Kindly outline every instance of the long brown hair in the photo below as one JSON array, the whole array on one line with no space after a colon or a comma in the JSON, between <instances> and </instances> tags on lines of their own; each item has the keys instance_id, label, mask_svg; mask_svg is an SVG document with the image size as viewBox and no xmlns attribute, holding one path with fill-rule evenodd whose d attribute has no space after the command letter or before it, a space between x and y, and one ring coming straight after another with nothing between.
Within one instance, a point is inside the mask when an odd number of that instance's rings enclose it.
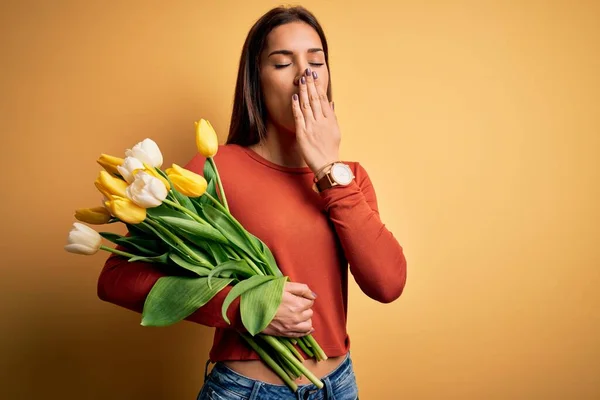
<instances>
[{"instance_id":1,"label":"long brown hair","mask_svg":"<svg viewBox=\"0 0 600 400\"><path fill-rule=\"evenodd\" d=\"M257 20L247 35L240 58L228 139L226 144L237 144L243 146L248 146L258 143L266 134L266 119L267 115L262 92L260 78L260 55L264 48L268 34L276 27L287 23L300 21L308 24L317 32L322 43L326 63L329 73L329 66L328 47L324 31L314 15L306 9L300 6L294 7L281 7L273 8ZM327 93L330 102L332 98L330 77Z\"/></svg>"}]
</instances>

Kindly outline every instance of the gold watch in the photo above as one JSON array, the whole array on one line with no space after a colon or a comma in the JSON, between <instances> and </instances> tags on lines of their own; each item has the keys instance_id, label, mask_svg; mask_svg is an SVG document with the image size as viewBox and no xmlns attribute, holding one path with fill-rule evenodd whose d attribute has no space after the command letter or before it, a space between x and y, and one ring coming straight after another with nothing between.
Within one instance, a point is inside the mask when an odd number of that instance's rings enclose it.
<instances>
[{"instance_id":1,"label":"gold watch","mask_svg":"<svg viewBox=\"0 0 600 400\"><path fill-rule=\"evenodd\" d=\"M350 184L355 177L352 171L348 165L340 162L334 162L328 170L325 171L324 175L315 178L315 184L317 192L321 192L332 187L339 186L346 186Z\"/></svg>"}]
</instances>

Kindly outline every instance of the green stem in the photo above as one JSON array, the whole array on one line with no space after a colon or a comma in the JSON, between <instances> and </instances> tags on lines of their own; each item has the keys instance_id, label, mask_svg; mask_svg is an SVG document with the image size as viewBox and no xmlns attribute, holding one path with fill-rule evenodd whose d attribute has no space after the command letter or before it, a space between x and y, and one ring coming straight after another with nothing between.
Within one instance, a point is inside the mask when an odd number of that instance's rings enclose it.
<instances>
[{"instance_id":1,"label":"green stem","mask_svg":"<svg viewBox=\"0 0 600 400\"><path fill-rule=\"evenodd\" d=\"M262 252L256 245L253 240L249 236L247 231L231 214L228 209L225 209L221 203L211 195L207 191L203 195L208 197L213 203L217 209L227 215L231 222L233 222L239 230L245 237L260 258L263 263L268 266L268 263Z\"/></svg>"},{"instance_id":2,"label":"green stem","mask_svg":"<svg viewBox=\"0 0 600 400\"><path fill-rule=\"evenodd\" d=\"M258 275L267 275L250 259L247 255L242 253L241 256Z\"/></svg>"},{"instance_id":3,"label":"green stem","mask_svg":"<svg viewBox=\"0 0 600 400\"><path fill-rule=\"evenodd\" d=\"M136 255L116 249L117 248L112 248L102 245L101 244L100 249L103 250L119 255L127 257L135 257Z\"/></svg>"},{"instance_id":4,"label":"green stem","mask_svg":"<svg viewBox=\"0 0 600 400\"><path fill-rule=\"evenodd\" d=\"M241 333L242 338L244 338L249 345L256 351L266 364L273 369L290 388L295 392L297 391L297 385L283 369L269 356L267 352L258 345L253 338L247 334Z\"/></svg>"},{"instance_id":5,"label":"green stem","mask_svg":"<svg viewBox=\"0 0 600 400\"><path fill-rule=\"evenodd\" d=\"M168 237L176 244L175 248L180 251L184 252L193 259L202 263L205 261L201 258L191 249L178 237L167 229L165 228L157 222L149 218L145 218L147 219L141 223L149 229L153 231L158 237L162 236L156 231L161 231L162 234Z\"/></svg>"},{"instance_id":6,"label":"green stem","mask_svg":"<svg viewBox=\"0 0 600 400\"><path fill-rule=\"evenodd\" d=\"M315 352L319 361L323 361L328 359L327 355L326 355L322 349L316 341L313 336L309 334L309 335L305 336L304 338L306 341Z\"/></svg>"},{"instance_id":7,"label":"green stem","mask_svg":"<svg viewBox=\"0 0 600 400\"><path fill-rule=\"evenodd\" d=\"M275 352L276 358L279 362L281 367L285 370L292 379L296 379L298 378L302 375L300 371L285 357L280 355L279 353Z\"/></svg>"},{"instance_id":8,"label":"green stem","mask_svg":"<svg viewBox=\"0 0 600 400\"><path fill-rule=\"evenodd\" d=\"M279 338L279 340L290 350L299 361L304 361L304 359L301 354L287 338L283 337Z\"/></svg>"},{"instance_id":9,"label":"green stem","mask_svg":"<svg viewBox=\"0 0 600 400\"><path fill-rule=\"evenodd\" d=\"M228 204L224 190L222 184L216 163L214 161L213 157L209 157L208 160L210 163L215 173L217 182L219 189L220 194L223 201L223 204L226 209L229 210Z\"/></svg>"},{"instance_id":10,"label":"green stem","mask_svg":"<svg viewBox=\"0 0 600 400\"><path fill-rule=\"evenodd\" d=\"M209 223L190 210L185 207L184 207L179 204L167 199L163 199L163 203L167 204L183 212L191 217L196 221L202 224L209 225L211 225Z\"/></svg>"},{"instance_id":11,"label":"green stem","mask_svg":"<svg viewBox=\"0 0 600 400\"><path fill-rule=\"evenodd\" d=\"M276 351L283 356L285 356L295 367L299 369L301 373L307 377L312 383L320 389L324 386L323 382L319 379L309 370L305 367L303 363L298 360L289 350L286 346L280 343L275 337L268 335L261 335L261 338L270 345Z\"/></svg>"},{"instance_id":12,"label":"green stem","mask_svg":"<svg viewBox=\"0 0 600 400\"><path fill-rule=\"evenodd\" d=\"M302 349L302 351L310 357L312 358L316 356L315 355L305 343L305 342L301 337L300 340L297 341L298 346Z\"/></svg>"}]
</instances>

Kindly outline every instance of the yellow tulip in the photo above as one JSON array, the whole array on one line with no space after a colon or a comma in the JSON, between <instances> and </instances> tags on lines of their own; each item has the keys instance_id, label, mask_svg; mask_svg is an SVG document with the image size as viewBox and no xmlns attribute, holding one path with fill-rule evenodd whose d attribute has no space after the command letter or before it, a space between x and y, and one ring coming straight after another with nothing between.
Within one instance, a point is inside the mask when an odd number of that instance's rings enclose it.
<instances>
[{"instance_id":1,"label":"yellow tulip","mask_svg":"<svg viewBox=\"0 0 600 400\"><path fill-rule=\"evenodd\" d=\"M146 209L137 205L127 198L117 196L113 196L110 200L105 202L106 206L110 211L112 215L126 223L133 224L137 224L143 222L146 217Z\"/></svg>"},{"instance_id":2,"label":"yellow tulip","mask_svg":"<svg viewBox=\"0 0 600 400\"><path fill-rule=\"evenodd\" d=\"M90 224L100 225L105 224L111 219L111 215L109 211L103 206L88 208L80 208L75 211L75 218L80 221Z\"/></svg>"},{"instance_id":3,"label":"yellow tulip","mask_svg":"<svg viewBox=\"0 0 600 400\"><path fill-rule=\"evenodd\" d=\"M191 197L200 197L205 193L207 186L207 182L204 177L186 169L182 168L176 164L172 164L172 168L167 169L166 172L175 189L186 196Z\"/></svg>"},{"instance_id":4,"label":"yellow tulip","mask_svg":"<svg viewBox=\"0 0 600 400\"><path fill-rule=\"evenodd\" d=\"M124 161L123 159L105 154L101 154L97 161L106 171L112 175L116 175L119 174L117 167L122 165Z\"/></svg>"},{"instance_id":5,"label":"yellow tulip","mask_svg":"<svg viewBox=\"0 0 600 400\"><path fill-rule=\"evenodd\" d=\"M94 183L100 192L103 193L109 200L113 196L127 197L126 194L127 182L124 181L111 175L105 171L101 171L99 176Z\"/></svg>"},{"instance_id":6,"label":"yellow tulip","mask_svg":"<svg viewBox=\"0 0 600 400\"><path fill-rule=\"evenodd\" d=\"M217 135L210 122L204 119L200 119L202 120L195 122L196 134L196 142L197 148L200 154L207 158L212 157L217 153L218 149L218 140Z\"/></svg>"}]
</instances>

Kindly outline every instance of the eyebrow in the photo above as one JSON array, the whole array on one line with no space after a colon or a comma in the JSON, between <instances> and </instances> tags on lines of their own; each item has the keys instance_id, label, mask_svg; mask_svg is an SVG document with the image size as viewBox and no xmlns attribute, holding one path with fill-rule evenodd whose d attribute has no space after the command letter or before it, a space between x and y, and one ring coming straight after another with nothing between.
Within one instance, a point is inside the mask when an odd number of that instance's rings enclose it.
<instances>
[{"instance_id":1,"label":"eyebrow","mask_svg":"<svg viewBox=\"0 0 600 400\"><path fill-rule=\"evenodd\" d=\"M269 53L268 57L269 57L276 54L291 55L293 54L293 52L289 50L276 50ZM323 52L323 49L319 48L311 48L306 52L310 53Z\"/></svg>"}]
</instances>

